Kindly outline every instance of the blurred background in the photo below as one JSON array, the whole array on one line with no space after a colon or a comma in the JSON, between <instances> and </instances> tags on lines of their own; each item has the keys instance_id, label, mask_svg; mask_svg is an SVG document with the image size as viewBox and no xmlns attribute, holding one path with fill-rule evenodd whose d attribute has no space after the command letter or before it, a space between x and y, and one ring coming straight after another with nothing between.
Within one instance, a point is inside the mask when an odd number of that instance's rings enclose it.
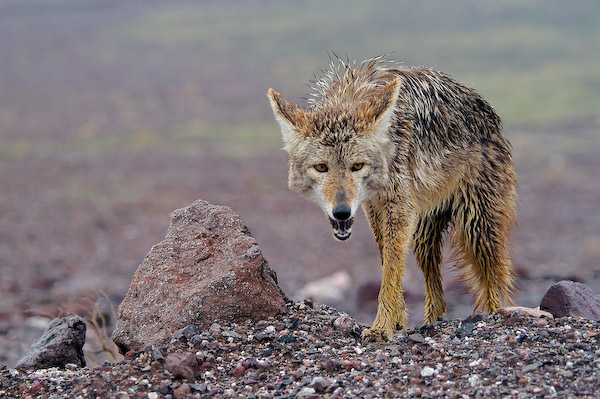
<instances>
[{"instance_id":1,"label":"blurred background","mask_svg":"<svg viewBox=\"0 0 600 399\"><path fill-rule=\"evenodd\" d=\"M335 305L365 323L373 321L380 274L378 252L363 215L358 216L351 242L337 243L320 208L286 190L287 159L265 94L270 86L285 94L287 99L303 103L310 79L327 67L331 50L354 61L394 52L390 57L408 65L425 65L444 71L481 93L503 118L507 137L512 141L520 188L519 224L513 235L513 261L519 273L517 304L535 307L553 282L563 279L582 281L600 293L600 180L600 3L596 1L428 1L212 1L2 0L0 8L0 362L12 366L53 317L71 312L89 316L101 312L110 330L110 303L117 306L125 295L134 272L152 246L165 238L170 212L200 198L233 208L248 224L285 291L291 297L313 296L315 300ZM445 279L450 318L467 316L472 310L472 298L454 272L448 255ZM406 283L411 327L422 322L424 291L422 277L412 256L408 260ZM328 279L329 297L323 296L322 279Z\"/></svg>"}]
</instances>

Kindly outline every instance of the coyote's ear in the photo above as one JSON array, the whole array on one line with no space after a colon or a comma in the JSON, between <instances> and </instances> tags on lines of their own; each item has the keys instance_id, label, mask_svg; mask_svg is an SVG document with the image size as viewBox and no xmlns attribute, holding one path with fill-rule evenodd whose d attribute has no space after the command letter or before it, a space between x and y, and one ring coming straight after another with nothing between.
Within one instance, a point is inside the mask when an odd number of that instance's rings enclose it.
<instances>
[{"instance_id":1,"label":"coyote's ear","mask_svg":"<svg viewBox=\"0 0 600 399\"><path fill-rule=\"evenodd\" d=\"M283 141L286 150L292 146L304 137L300 131L307 121L307 114L298 106L285 100L281 94L270 88L268 92L268 96L276 119L281 126Z\"/></svg>"},{"instance_id":2,"label":"coyote's ear","mask_svg":"<svg viewBox=\"0 0 600 399\"><path fill-rule=\"evenodd\" d=\"M387 134L387 133L393 122L393 117L395 113L397 100L400 88L400 79L396 79L381 89L382 91L378 93L377 97L370 102L369 106L371 114L368 119L373 121L370 129L369 130L371 134Z\"/></svg>"}]
</instances>

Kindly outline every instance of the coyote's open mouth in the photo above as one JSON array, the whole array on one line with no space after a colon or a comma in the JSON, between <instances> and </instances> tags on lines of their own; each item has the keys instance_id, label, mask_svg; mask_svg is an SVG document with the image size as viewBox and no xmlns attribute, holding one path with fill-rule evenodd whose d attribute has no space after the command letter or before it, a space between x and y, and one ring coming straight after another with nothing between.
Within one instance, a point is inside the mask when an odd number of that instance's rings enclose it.
<instances>
[{"instance_id":1,"label":"coyote's open mouth","mask_svg":"<svg viewBox=\"0 0 600 399\"><path fill-rule=\"evenodd\" d=\"M333 230L333 234L335 238L341 241L347 240L351 235L351 229L353 222L353 217L345 220L339 220L330 218L330 222L332 226Z\"/></svg>"}]
</instances>

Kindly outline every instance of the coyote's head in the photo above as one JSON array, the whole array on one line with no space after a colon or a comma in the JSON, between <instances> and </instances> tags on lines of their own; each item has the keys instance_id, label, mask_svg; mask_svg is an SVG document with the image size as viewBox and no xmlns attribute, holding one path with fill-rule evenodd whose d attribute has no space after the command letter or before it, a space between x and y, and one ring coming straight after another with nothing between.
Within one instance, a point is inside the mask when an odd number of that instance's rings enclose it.
<instances>
[{"instance_id":1,"label":"coyote's head","mask_svg":"<svg viewBox=\"0 0 600 399\"><path fill-rule=\"evenodd\" d=\"M282 95L270 88L268 94L275 116L281 127L284 145L289 157L289 168L288 185L290 189L317 203L329 217L335 239L344 240L350 238L354 214L361 203L374 197L389 185L388 166L394 147L388 132L392 123L400 83L395 79L390 79L378 84L364 85L360 87L336 87L334 83L320 98L305 109L286 101ZM338 86L344 82L337 82Z\"/></svg>"}]
</instances>

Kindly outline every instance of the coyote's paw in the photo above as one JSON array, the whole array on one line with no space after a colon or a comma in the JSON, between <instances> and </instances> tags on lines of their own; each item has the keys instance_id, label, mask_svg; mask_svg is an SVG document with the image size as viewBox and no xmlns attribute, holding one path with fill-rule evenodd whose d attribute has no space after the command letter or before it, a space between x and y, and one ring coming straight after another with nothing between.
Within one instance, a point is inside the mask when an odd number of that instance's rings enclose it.
<instances>
[{"instance_id":1,"label":"coyote's paw","mask_svg":"<svg viewBox=\"0 0 600 399\"><path fill-rule=\"evenodd\" d=\"M368 342L375 342L388 341L392 338L393 334L393 330L390 328L378 327L372 326L374 327L364 330L361 337L363 341Z\"/></svg>"},{"instance_id":2,"label":"coyote's paw","mask_svg":"<svg viewBox=\"0 0 600 399\"><path fill-rule=\"evenodd\" d=\"M401 330L406 331L407 327L407 314L406 312L402 312L398 315L395 326L397 330Z\"/></svg>"}]
</instances>

